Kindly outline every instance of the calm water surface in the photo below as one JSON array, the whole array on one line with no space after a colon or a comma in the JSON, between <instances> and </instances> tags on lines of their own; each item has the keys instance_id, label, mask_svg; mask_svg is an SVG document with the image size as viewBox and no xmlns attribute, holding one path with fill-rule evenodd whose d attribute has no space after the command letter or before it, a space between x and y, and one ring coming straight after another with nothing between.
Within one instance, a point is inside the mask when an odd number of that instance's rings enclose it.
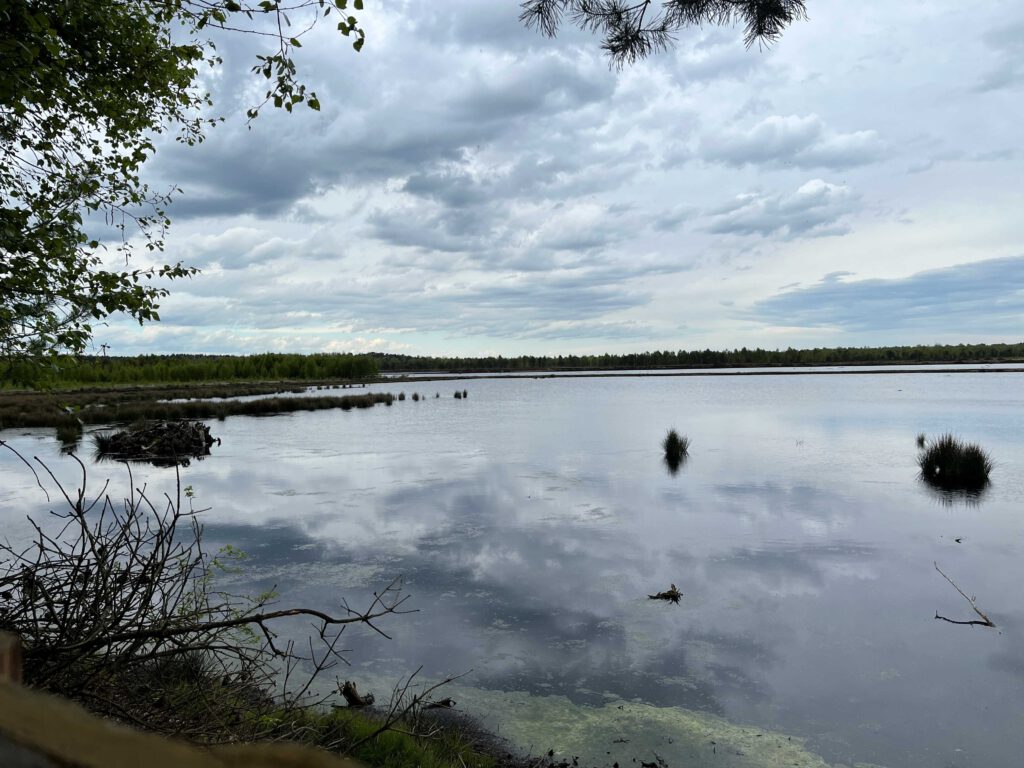
<instances>
[{"instance_id":1,"label":"calm water surface","mask_svg":"<svg viewBox=\"0 0 1024 768\"><path fill-rule=\"evenodd\" d=\"M392 641L356 631L348 641L353 668L340 673L385 696L396 678L422 664L427 679L470 670L448 693L523 747L583 756L596 765L662 756L671 766L878 765L893 766L1019 766L1024 747L1024 373L677 378L489 379L466 382L469 399L454 400L452 382L391 383L378 388L430 396L370 410L231 419L212 427L224 443L213 456L182 471L206 512L207 543L230 543L251 553L243 580L254 590L276 583L285 604L335 606L343 595L356 606L399 574L419 612L387 621ZM992 485L976 504L937 496L917 480L915 435L946 431L980 442L996 459ZM31 477L6 453L0 453L0 517L5 533L18 537L25 512L46 509ZM48 431L2 435L26 453L48 457L64 478L73 474ZM662 464L659 443L670 426L692 438L690 458L674 477ZM975 618L965 600L935 571L936 561L999 626L996 630L936 622L935 613L962 620ZM173 482L173 471L136 467L136 478L163 489ZM673 583L685 593L679 607L646 598ZM124 485L122 468L103 464L93 474Z\"/></svg>"}]
</instances>

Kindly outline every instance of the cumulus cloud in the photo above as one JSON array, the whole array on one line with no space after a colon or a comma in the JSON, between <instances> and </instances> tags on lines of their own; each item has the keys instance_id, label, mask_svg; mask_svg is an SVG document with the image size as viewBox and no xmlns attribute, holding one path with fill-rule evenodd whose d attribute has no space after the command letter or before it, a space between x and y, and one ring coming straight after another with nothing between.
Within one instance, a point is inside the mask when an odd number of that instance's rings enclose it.
<instances>
[{"instance_id":1,"label":"cumulus cloud","mask_svg":"<svg viewBox=\"0 0 1024 768\"><path fill-rule=\"evenodd\" d=\"M737 196L734 200L710 212L708 231L718 234L773 236L778 235L786 238L817 237L844 234L849 228L844 220L859 208L859 196L847 186L829 183L820 179L812 179L790 194L752 192Z\"/></svg>"},{"instance_id":2,"label":"cumulus cloud","mask_svg":"<svg viewBox=\"0 0 1024 768\"><path fill-rule=\"evenodd\" d=\"M197 148L164 141L146 172L156 188L176 184L185 190L168 212L174 222L163 258L200 266L204 274L172 284L158 324L147 330L118 320L100 331L118 352L392 348L430 353L624 351L656 342L670 347L751 345L749 321L738 310L762 294L739 289L797 283L809 291L820 274L851 268L852 240L874 253L886 243L869 230L897 223L908 234L900 256L927 266L936 246L911 222L956 221L957 256L942 263L990 258L1020 244L1017 131L1021 108L1006 98L1019 83L1019 14L1011 0L999 0L957 15L931 14L870 0L867 6L830 5L768 52L745 49L738 29L688 29L673 50L618 72L610 70L591 34L568 28L552 40L521 27L514 4L455 1L372 4L363 14L369 42L358 56L326 26L305 37L297 61L324 109L286 114L268 109L249 127L243 115L266 88L247 72L262 41L228 35L218 47L227 65L205 83L226 120ZM791 268L803 239L834 236L809 264ZM868 45L846 34L851 23L882 18ZM978 55L938 59L930 52L963 44L974 39ZM685 325L697 307L707 315L699 330ZM967 199L991 219L959 212ZM826 284L850 285L849 274Z\"/></svg>"},{"instance_id":3,"label":"cumulus cloud","mask_svg":"<svg viewBox=\"0 0 1024 768\"><path fill-rule=\"evenodd\" d=\"M880 158L883 147L879 134L872 129L844 133L831 130L817 114L806 115L770 116L747 128L731 129L704 136L700 146L702 158L734 166L754 165L789 166L803 169L818 168L843 169L871 163Z\"/></svg>"}]
</instances>

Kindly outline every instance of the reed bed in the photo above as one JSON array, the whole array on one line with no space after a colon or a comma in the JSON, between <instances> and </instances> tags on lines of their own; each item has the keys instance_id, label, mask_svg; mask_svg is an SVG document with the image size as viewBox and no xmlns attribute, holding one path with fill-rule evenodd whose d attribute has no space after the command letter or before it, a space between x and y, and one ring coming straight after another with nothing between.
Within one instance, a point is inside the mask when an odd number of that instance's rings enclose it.
<instances>
[{"instance_id":1,"label":"reed bed","mask_svg":"<svg viewBox=\"0 0 1024 768\"><path fill-rule=\"evenodd\" d=\"M0 399L0 428L53 426L59 428L70 428L76 425L89 424L128 423L143 420L223 419L229 416L242 415L256 416L305 411L332 409L350 410L356 408L369 408L379 404L391 405L397 398L394 394L374 392L357 395L302 397L270 397L246 401L198 399L172 402L163 400L126 401L106 403L93 402L71 406L62 404L66 398L26 396Z\"/></svg>"}]
</instances>

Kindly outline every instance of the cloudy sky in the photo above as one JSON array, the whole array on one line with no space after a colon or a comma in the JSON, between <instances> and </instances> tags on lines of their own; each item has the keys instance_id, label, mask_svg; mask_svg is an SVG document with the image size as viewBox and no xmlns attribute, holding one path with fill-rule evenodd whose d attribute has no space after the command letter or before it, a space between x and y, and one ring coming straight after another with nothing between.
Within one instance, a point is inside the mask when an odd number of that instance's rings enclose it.
<instances>
[{"instance_id":1,"label":"cloudy sky","mask_svg":"<svg viewBox=\"0 0 1024 768\"><path fill-rule=\"evenodd\" d=\"M701 348L816 346L1021 340L1024 332L1024 6L1017 0L965 3L960 0L808 0L809 15L768 52L744 48L741 28L704 28L682 33L675 50L618 72L609 68L594 38L574 30L550 41L519 25L516 0L369 0L360 18L368 40L358 55L329 23L312 30L296 57L323 110L263 114L248 128L243 114L265 87L248 72L258 48L249 40L221 40L224 67L204 77L225 120L200 148L164 144L146 170L151 184L180 186L165 257L201 267L201 276L174 285L159 323L145 328L116 320L96 334L118 354L169 352L384 351L447 355L578 353Z\"/></svg>"}]
</instances>

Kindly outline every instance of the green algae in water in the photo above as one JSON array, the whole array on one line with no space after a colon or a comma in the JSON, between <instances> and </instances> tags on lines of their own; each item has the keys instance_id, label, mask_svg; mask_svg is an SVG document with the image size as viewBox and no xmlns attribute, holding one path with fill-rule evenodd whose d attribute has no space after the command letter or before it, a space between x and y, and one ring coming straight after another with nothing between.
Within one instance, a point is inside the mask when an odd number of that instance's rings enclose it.
<instances>
[{"instance_id":1,"label":"green algae in water","mask_svg":"<svg viewBox=\"0 0 1024 768\"><path fill-rule=\"evenodd\" d=\"M459 712L479 720L482 726L513 746L536 757L554 749L554 763L578 757L580 768L608 767L617 762L623 768L640 768L641 762L656 763L659 756L670 768L885 768L870 763L830 763L808 748L803 738L731 722L719 716L673 707L660 707L636 701L612 699L602 706L577 705L562 695L537 696L526 692L484 689L453 682L437 690L432 698L454 698ZM352 672L362 690L375 693L383 700L396 684L394 676L371 670L372 664L366 663ZM326 681L320 680L316 692L327 695L333 692ZM439 681L421 679L418 690Z\"/></svg>"},{"instance_id":2,"label":"green algae in water","mask_svg":"<svg viewBox=\"0 0 1024 768\"><path fill-rule=\"evenodd\" d=\"M599 707L576 705L563 696L536 696L523 692L501 692L454 685L445 688L459 703L459 709L472 715L486 714L485 723L517 746L537 754L552 747L559 759L579 756L581 765L611 765L614 761L625 767L656 761L656 755L662 758L670 768L711 766L722 768L847 768L841 764L830 764L806 747L804 739L748 726L737 725L717 716L671 707L660 707L637 702L613 701ZM857 763L853 768L872 768L867 764Z\"/></svg>"}]
</instances>

